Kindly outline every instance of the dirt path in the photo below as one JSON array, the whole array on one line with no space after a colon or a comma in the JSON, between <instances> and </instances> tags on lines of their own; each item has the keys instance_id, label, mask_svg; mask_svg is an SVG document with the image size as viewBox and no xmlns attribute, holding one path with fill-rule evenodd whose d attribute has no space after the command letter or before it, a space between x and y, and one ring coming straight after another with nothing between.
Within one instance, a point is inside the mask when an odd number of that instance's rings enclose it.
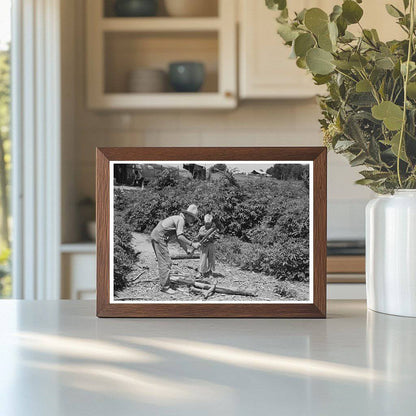
<instances>
[{"instance_id":1,"label":"dirt path","mask_svg":"<svg viewBox=\"0 0 416 416\"><path fill-rule=\"evenodd\" d=\"M277 282L273 277L258 273L242 270L237 267L221 263L217 261L215 277L203 278L208 282L213 283L216 277L218 280L218 286L231 287L253 291L257 294L257 297L250 297L235 295L226 295L216 293L206 301L222 302L239 301L273 301L308 300L309 284L304 282ZM185 286L179 286L175 294L169 295L160 291L156 259L150 241L150 236L146 234L134 233L132 243L139 260L135 265L134 269L127 278L133 282L121 291L115 293L115 300L172 301L205 301L202 295L193 293ZM175 260L171 273L194 278L197 272L199 263L198 259ZM169 250L172 257L185 254L177 242L169 242Z\"/></svg>"}]
</instances>

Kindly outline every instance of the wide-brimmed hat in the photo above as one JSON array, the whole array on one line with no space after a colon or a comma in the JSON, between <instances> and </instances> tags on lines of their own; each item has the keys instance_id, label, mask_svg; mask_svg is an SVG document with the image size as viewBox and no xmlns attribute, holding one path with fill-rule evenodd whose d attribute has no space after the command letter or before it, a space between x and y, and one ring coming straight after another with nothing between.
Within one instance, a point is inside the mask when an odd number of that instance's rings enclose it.
<instances>
[{"instance_id":1,"label":"wide-brimmed hat","mask_svg":"<svg viewBox=\"0 0 416 416\"><path fill-rule=\"evenodd\" d=\"M186 210L183 210L184 215L185 214L188 214L194 218L196 220L198 220L197 213L198 215L198 209L196 205L195 204L191 204Z\"/></svg>"}]
</instances>

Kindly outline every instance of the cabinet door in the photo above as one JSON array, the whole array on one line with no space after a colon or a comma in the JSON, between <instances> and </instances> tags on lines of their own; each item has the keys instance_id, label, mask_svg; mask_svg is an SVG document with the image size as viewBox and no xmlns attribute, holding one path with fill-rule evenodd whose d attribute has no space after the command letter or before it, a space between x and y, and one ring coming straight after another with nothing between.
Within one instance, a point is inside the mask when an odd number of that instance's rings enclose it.
<instances>
[{"instance_id":1,"label":"cabinet door","mask_svg":"<svg viewBox=\"0 0 416 416\"><path fill-rule=\"evenodd\" d=\"M314 84L310 75L296 66L295 60L289 58L290 50L276 33L277 26L275 18L279 13L268 9L263 0L240 0L239 4L240 20L239 30L240 34L239 75L240 98L304 98L316 95L319 90ZM289 2L291 12L301 10L306 7L313 7L310 0L293 0ZM314 1L314 6L321 2Z\"/></svg>"},{"instance_id":2,"label":"cabinet door","mask_svg":"<svg viewBox=\"0 0 416 416\"><path fill-rule=\"evenodd\" d=\"M290 50L276 33L277 26L275 18L279 13L267 9L263 0L239 0L240 26L240 54L239 85L241 98L302 98L314 96L318 93L322 93L323 89L319 88L314 85L310 75L296 66L295 61L289 58ZM365 13L361 22L365 28L376 28L382 40L402 39L404 34L394 20L386 11L384 3L376 1L368 1L361 4ZM327 12L331 11L334 4L342 3L336 0L292 0L288 2L290 12L299 11L304 8L319 7ZM358 25L349 26L349 30L357 34L361 31ZM402 9L402 0L393 0L388 2Z\"/></svg>"}]
</instances>

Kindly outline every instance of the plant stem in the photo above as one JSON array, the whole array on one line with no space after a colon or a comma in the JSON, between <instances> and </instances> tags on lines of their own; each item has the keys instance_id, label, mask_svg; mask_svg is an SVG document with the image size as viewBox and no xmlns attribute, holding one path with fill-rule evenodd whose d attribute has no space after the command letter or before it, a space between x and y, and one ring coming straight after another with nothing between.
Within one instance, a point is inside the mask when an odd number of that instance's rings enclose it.
<instances>
[{"instance_id":1,"label":"plant stem","mask_svg":"<svg viewBox=\"0 0 416 416\"><path fill-rule=\"evenodd\" d=\"M337 68L335 68L335 71L343 75L351 80L356 83L357 83L357 80L347 74L343 72Z\"/></svg>"},{"instance_id":2,"label":"plant stem","mask_svg":"<svg viewBox=\"0 0 416 416\"><path fill-rule=\"evenodd\" d=\"M406 63L406 70L404 78L404 88L403 86L404 94L404 107L403 111L402 124L400 132L400 136L398 152L397 161L397 172L398 180L400 188L403 188L400 170L400 159L402 152L406 122L407 95L407 86L409 78L409 70L413 47L414 25L414 6L415 0L410 0L410 25L408 47L408 51Z\"/></svg>"}]
</instances>

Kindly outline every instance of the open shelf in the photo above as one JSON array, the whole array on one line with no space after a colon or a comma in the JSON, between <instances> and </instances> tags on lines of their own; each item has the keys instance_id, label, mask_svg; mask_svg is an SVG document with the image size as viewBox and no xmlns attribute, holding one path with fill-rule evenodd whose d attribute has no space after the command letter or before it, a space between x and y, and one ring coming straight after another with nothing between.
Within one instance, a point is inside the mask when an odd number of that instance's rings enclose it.
<instances>
[{"instance_id":1,"label":"open shelf","mask_svg":"<svg viewBox=\"0 0 416 416\"><path fill-rule=\"evenodd\" d=\"M218 17L218 12L219 8L218 6L219 0L204 0L204 4L205 10L204 17ZM101 15L105 18L110 18L116 16L115 11L115 6L116 0L104 0ZM159 0L158 5L157 17L163 16L174 19L177 17L169 16L165 3L165 0ZM123 17L123 19L131 19L133 18L127 17ZM146 17L146 19L153 19L153 17ZM103 0L94 0L98 2ZM232 1L228 0L226 1Z\"/></svg>"},{"instance_id":2,"label":"open shelf","mask_svg":"<svg viewBox=\"0 0 416 416\"><path fill-rule=\"evenodd\" d=\"M203 109L226 109L235 108L237 104L236 41L236 30L229 29L236 26L235 2L228 0L214 0L217 9L216 16L206 17L167 17L163 10L155 17L142 17L136 18L114 17L114 0L87 0L87 105L92 109ZM168 85L154 93L143 93L129 92L129 74L142 68L164 70L167 78L170 63L183 61L200 62L204 64L206 76L201 90L194 93L177 93ZM141 84L138 89L147 92L149 88L143 89Z\"/></svg>"},{"instance_id":3,"label":"open shelf","mask_svg":"<svg viewBox=\"0 0 416 416\"><path fill-rule=\"evenodd\" d=\"M112 18L106 18L101 20L100 25L103 31L114 31L123 32L127 31L148 32L184 31L182 32L193 31L215 31L219 30L221 22L219 18L215 17L195 18L174 18L166 17L144 18L123 18L116 17Z\"/></svg>"},{"instance_id":4,"label":"open shelf","mask_svg":"<svg viewBox=\"0 0 416 416\"><path fill-rule=\"evenodd\" d=\"M131 71L140 68L148 68L164 70L167 78L169 64L176 61L195 61L204 63L206 75L204 83L200 92L190 94L195 95L218 92L218 41L216 33L183 33L179 32L147 33L125 32L119 33L112 32L105 34L104 47L105 67L105 83L104 90L106 94L123 93L132 94L128 90L128 78ZM173 94L174 92L167 82L166 91L157 94Z\"/></svg>"},{"instance_id":5,"label":"open shelf","mask_svg":"<svg viewBox=\"0 0 416 416\"><path fill-rule=\"evenodd\" d=\"M126 93L124 94L104 94L100 100L99 107L105 109L115 108L120 109L183 109L230 109L235 107L233 97L223 97L216 93L172 93L142 94Z\"/></svg>"}]
</instances>

